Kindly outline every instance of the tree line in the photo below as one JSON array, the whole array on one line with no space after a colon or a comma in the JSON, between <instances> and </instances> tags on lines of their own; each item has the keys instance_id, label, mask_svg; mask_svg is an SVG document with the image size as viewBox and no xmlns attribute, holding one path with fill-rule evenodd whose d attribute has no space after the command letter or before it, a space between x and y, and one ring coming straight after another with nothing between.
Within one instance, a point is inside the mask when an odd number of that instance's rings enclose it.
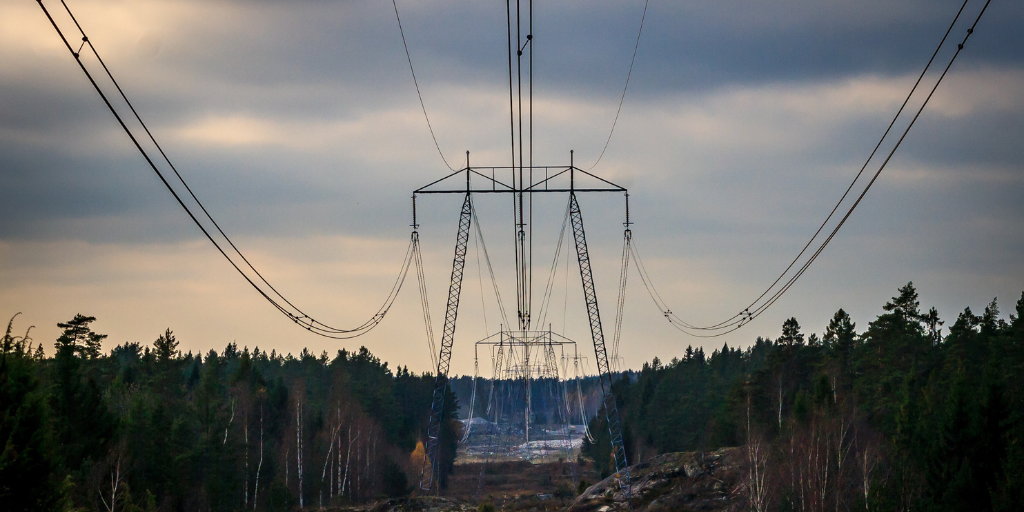
<instances>
[{"instance_id":1,"label":"tree line","mask_svg":"<svg viewBox=\"0 0 1024 512\"><path fill-rule=\"evenodd\" d=\"M64 323L52 357L27 333L16 335L12 317L0 346L0 510L193 511L249 510L267 511L355 504L409 494L423 472L425 434L435 378L389 367L366 349L315 355L304 349L297 357L228 344L222 353L182 354L170 328L149 345L124 343L103 354L104 335L92 331L93 317L78 315ZM662 453L741 446L746 457L743 493L754 511L895 510L1017 510L1024 494L1024 293L1006 319L994 299L979 315L966 308L947 328L934 308L922 312L914 285L909 282L862 331L844 310L837 311L822 334L805 334L794 317L785 322L777 339L759 338L742 350L725 345L709 354L692 346L666 364L656 358L639 370L619 374L613 384L631 464ZM440 456L442 486L452 471L459 434L459 397L467 406L473 380L467 377L451 379L459 395L448 393ZM603 411L590 409L593 443L584 443L584 453L605 477L614 470ZM465 416L483 415L488 379L479 379L476 408ZM584 379L584 395L597 402L595 377Z\"/></svg>"},{"instance_id":2,"label":"tree line","mask_svg":"<svg viewBox=\"0 0 1024 512\"><path fill-rule=\"evenodd\" d=\"M407 495L420 478L424 460L424 439L434 384L432 374L416 375L401 366L393 371L365 348L315 356L304 349L297 357L228 345L221 353L211 350L205 355L181 354L174 334L169 328L149 346L125 342L103 355L100 345L106 336L92 331L93 317L78 315L64 324L52 358L29 335L14 335L14 317L3 336L0 374L0 510L196 511L277 510L361 503L380 498ZM452 468L458 436L457 399L449 392L445 434L440 450L442 485Z\"/></svg>"},{"instance_id":3,"label":"tree line","mask_svg":"<svg viewBox=\"0 0 1024 512\"><path fill-rule=\"evenodd\" d=\"M631 464L665 452L714 449L742 445L747 456L745 490L752 511L930 510L1019 511L1024 494L1024 293L1007 320L1002 317L995 299L979 315L965 308L945 333L936 309L922 312L914 285L908 282L883 308L883 312L861 331L845 311L837 310L822 335L805 335L795 317L785 321L779 339L759 338L744 351L724 346L708 355L701 349L687 348L683 356L665 364L656 358L637 374L627 374L613 384L623 422L624 437ZM583 448L605 475L613 472L604 413L599 411L589 429L598 437Z\"/></svg>"}]
</instances>

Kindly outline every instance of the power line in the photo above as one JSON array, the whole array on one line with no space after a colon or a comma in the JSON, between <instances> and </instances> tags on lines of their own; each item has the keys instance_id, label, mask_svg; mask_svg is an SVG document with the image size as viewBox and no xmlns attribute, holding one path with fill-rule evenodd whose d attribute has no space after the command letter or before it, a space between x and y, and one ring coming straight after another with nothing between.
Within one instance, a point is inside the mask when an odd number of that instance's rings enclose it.
<instances>
[{"instance_id":1,"label":"power line","mask_svg":"<svg viewBox=\"0 0 1024 512\"><path fill-rule=\"evenodd\" d=\"M649 0L645 0L645 3L633 53L624 86L613 122L606 141L598 158L587 170L593 170L599 163L603 157L609 145L617 123L624 101L638 49L648 6Z\"/></svg>"},{"instance_id":2,"label":"power line","mask_svg":"<svg viewBox=\"0 0 1024 512\"><path fill-rule=\"evenodd\" d=\"M532 276L533 190L530 186L533 182L533 58L532 51L534 36L532 32L532 0L528 0L526 25L527 33L523 41L523 1L516 0L516 15L514 21L511 12L511 0L506 0L506 16L508 51L509 109L511 160L513 199L513 217L518 317L520 328L525 329L531 324L532 310ZM529 53L526 68L530 75L527 80L526 116L524 120L524 104L523 55L529 46ZM516 29L515 46L514 51L512 33L513 23ZM516 59L515 68L513 72L513 51Z\"/></svg>"},{"instance_id":3,"label":"power line","mask_svg":"<svg viewBox=\"0 0 1024 512\"><path fill-rule=\"evenodd\" d=\"M781 297L806 270L821 253L860 203L868 191L875 182L923 111L941 82L962 50L967 40L972 35L977 24L992 0L987 0L981 11L963 39L958 45L957 49L923 103L917 111L908 126L901 135L895 146L888 154L882 164L846 214L808 261L802 266L798 273L793 276L781 290L774 295L771 301L758 308L751 316L754 319Z\"/></svg>"},{"instance_id":4,"label":"power line","mask_svg":"<svg viewBox=\"0 0 1024 512\"><path fill-rule=\"evenodd\" d=\"M414 244L411 240L397 279L384 303L370 319L354 329L343 329L332 327L313 318L297 307L274 288L250 262L221 228L192 190L173 164L118 83L66 3L61 0L63 6L81 34L82 46L76 51L41 0L36 1L104 103L150 167L193 222L229 263L260 295L289 319L317 335L338 339L354 338L368 332L384 318L397 296L412 261ZM222 237L245 264L283 303L276 300L244 271L199 219L174 188L118 112L82 60L80 52L87 44L108 77L166 163Z\"/></svg>"},{"instance_id":5,"label":"power line","mask_svg":"<svg viewBox=\"0 0 1024 512\"><path fill-rule=\"evenodd\" d=\"M447 161L443 153L440 148L427 113L414 70L406 40L402 26L397 6L396 0L393 0L394 10L400 31L401 37L412 77L422 111L432 138L438 153L447 167L452 171L455 171Z\"/></svg>"},{"instance_id":6,"label":"power line","mask_svg":"<svg viewBox=\"0 0 1024 512\"><path fill-rule=\"evenodd\" d=\"M508 53L509 98L510 130L511 160L512 177L511 182L513 189L517 188L515 175L516 161L515 114L513 79L512 56L512 44L511 30L512 26L511 11L511 0L506 0L506 10ZM517 194L512 194L513 218L514 257L516 270L517 307L517 317L521 323L522 313L522 295L521 291L523 280L520 269L522 264L519 248L519 224L516 220L518 216Z\"/></svg>"},{"instance_id":7,"label":"power line","mask_svg":"<svg viewBox=\"0 0 1024 512\"><path fill-rule=\"evenodd\" d=\"M527 310L532 316L532 283L532 273L533 269L532 265L533 247L533 195L532 184L534 183L533 172L533 50L534 42L533 23L533 0L529 0L529 7L527 43L529 47L529 63L528 67L529 77L529 85L528 96L529 100L528 115L529 123L528 127L529 137L528 151L530 172L529 177L531 188L529 195L529 214L528 218L529 228L529 244L528 305Z\"/></svg>"},{"instance_id":8,"label":"power line","mask_svg":"<svg viewBox=\"0 0 1024 512\"><path fill-rule=\"evenodd\" d=\"M910 92L865 163L841 198L822 224L796 257L776 280L756 299L738 313L726 320L709 326L697 326L690 324L671 312L654 287L634 247L634 254L637 268L652 299L671 324L684 333L697 337L718 337L737 330L761 314L777 301L803 274L817 258L852 214L885 168L921 114L968 40L992 0L987 0L976 18L925 99L913 117L868 183L839 222L815 251L785 283L763 302L761 302L789 272L817 237L845 199L890 132L897 119L901 114L951 32L969 0L965 0ZM706 331L721 331L714 334L695 334L689 330Z\"/></svg>"},{"instance_id":9,"label":"power line","mask_svg":"<svg viewBox=\"0 0 1024 512\"><path fill-rule=\"evenodd\" d=\"M911 89L876 145L850 184L836 204L809 240L797 255L765 291L743 310L748 311L750 307L753 307L779 283L803 255L836 212L877 152L920 84L962 13L969 0L965 0L949 27ZM727 323L742 315L738 314L723 322L708 327L715 328Z\"/></svg>"},{"instance_id":10,"label":"power line","mask_svg":"<svg viewBox=\"0 0 1024 512\"><path fill-rule=\"evenodd\" d=\"M421 303L421 309L424 320L425 331L428 343L428 347L432 363L432 367L437 368L437 359L431 315L429 309L429 305L421 248L419 244L418 233L414 234L414 261L416 268L417 277Z\"/></svg>"},{"instance_id":11,"label":"power line","mask_svg":"<svg viewBox=\"0 0 1024 512\"><path fill-rule=\"evenodd\" d=\"M141 118L134 106L116 80L92 43L85 34L81 26L65 1L61 0L62 5L82 35L83 44L87 44L115 88L145 132L147 136L157 149L162 157L185 188L189 195L195 202L221 235L235 252L241 257L244 262L258 277L266 285L282 300L301 314L306 315L302 311L277 291L249 261L222 229L180 174L176 167L171 161L146 124Z\"/></svg>"},{"instance_id":12,"label":"power line","mask_svg":"<svg viewBox=\"0 0 1024 512\"><path fill-rule=\"evenodd\" d=\"M491 283L495 298L503 324L510 327L507 316L500 293L488 250L485 242L475 208L473 205L472 213L473 217L472 221L475 227L475 235L483 251L486 265L488 269Z\"/></svg>"},{"instance_id":13,"label":"power line","mask_svg":"<svg viewBox=\"0 0 1024 512\"><path fill-rule=\"evenodd\" d=\"M517 98L518 146L520 181L519 189L522 190L524 164L523 151L522 88L522 60L521 7L520 0L517 1L516 27L517 31L516 42L517 49L516 72L516 93ZM518 235L521 266L519 270L522 277L522 285L519 290L519 310L518 314L521 326L525 326L525 318L528 313L527 294L528 285L526 271L528 265L526 257L525 246L523 199L521 191L518 195L518 212L519 226Z\"/></svg>"},{"instance_id":14,"label":"power line","mask_svg":"<svg viewBox=\"0 0 1024 512\"><path fill-rule=\"evenodd\" d=\"M538 324L542 328L547 322L547 318L550 308L550 303L554 286L554 280L556 275L569 217L569 207L567 205L555 250L547 282L539 310L538 316L540 320ZM568 273L568 265L565 272Z\"/></svg>"}]
</instances>

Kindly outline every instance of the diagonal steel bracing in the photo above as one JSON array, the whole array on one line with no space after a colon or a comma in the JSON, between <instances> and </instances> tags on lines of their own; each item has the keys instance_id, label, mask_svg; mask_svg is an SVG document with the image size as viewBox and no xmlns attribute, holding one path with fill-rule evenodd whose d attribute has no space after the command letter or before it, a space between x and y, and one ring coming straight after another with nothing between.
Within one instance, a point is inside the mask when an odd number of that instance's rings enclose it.
<instances>
[{"instance_id":1,"label":"diagonal steel bracing","mask_svg":"<svg viewBox=\"0 0 1024 512\"><path fill-rule=\"evenodd\" d=\"M462 282L471 220L472 206L470 195L467 191L461 212L455 252L438 363L427 434L426 454L431 464L430 474L423 477L420 484L421 489L428 490L439 480L440 461L438 459L438 451L442 422L444 418L445 397L448 385L448 374Z\"/></svg>"},{"instance_id":2,"label":"diagonal steel bracing","mask_svg":"<svg viewBox=\"0 0 1024 512\"><path fill-rule=\"evenodd\" d=\"M570 211L590 325L596 353L605 409L620 486L629 494L629 476L618 411L611 389L611 370L600 319L581 214L575 193L606 192L625 193L626 189L573 166L570 151L570 165L557 167L529 167L530 173L543 170L545 179L523 183L525 168L521 166L470 168L468 159L465 167L414 191L413 196L413 225L416 225L416 194L465 194L458 235L447 307L428 430L426 457L430 460L430 474L423 473L419 486L424 490L430 490L438 485L440 465L438 460L439 444L451 351L472 213L470 196L475 193L520 195L524 193L570 193ZM532 248L527 252L522 251L531 245L529 232L523 228L525 222L521 207L516 207L516 237L517 275L522 287L525 268L531 266ZM492 385L499 387L515 377L511 352L499 346L496 364L496 375L505 375ZM520 304L520 330L528 329L528 308ZM511 172L511 182L503 183L498 174ZM588 421L581 406L582 422ZM494 409L495 416L502 410L500 406ZM627 194L627 228L629 223ZM581 393L577 380L577 396Z\"/></svg>"},{"instance_id":3,"label":"diagonal steel bracing","mask_svg":"<svg viewBox=\"0 0 1024 512\"><path fill-rule=\"evenodd\" d=\"M616 401L611 389L611 374L598 306L595 288L587 246L581 212L575 194L570 191L570 217L579 263L583 288L592 337L595 348L598 373L603 397L603 402L608 426L619 485L629 496L630 480L627 461L621 433L621 428Z\"/></svg>"}]
</instances>

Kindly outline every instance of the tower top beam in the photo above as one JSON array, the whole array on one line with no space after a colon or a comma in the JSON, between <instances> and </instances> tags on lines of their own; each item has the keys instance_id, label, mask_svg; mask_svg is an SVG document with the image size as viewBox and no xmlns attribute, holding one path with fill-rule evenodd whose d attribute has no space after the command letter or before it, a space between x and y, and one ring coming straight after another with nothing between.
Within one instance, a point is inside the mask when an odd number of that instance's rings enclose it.
<instances>
[{"instance_id":1,"label":"tower top beam","mask_svg":"<svg viewBox=\"0 0 1024 512\"><path fill-rule=\"evenodd\" d=\"M564 166L535 166L527 168L504 166L475 166L462 168L413 191L413 195L420 194L506 193L526 193L615 192L624 193L629 192L626 188L579 168ZM516 186L515 175L524 170L543 172L545 177L521 188ZM508 174L512 177L511 184L498 176Z\"/></svg>"}]
</instances>

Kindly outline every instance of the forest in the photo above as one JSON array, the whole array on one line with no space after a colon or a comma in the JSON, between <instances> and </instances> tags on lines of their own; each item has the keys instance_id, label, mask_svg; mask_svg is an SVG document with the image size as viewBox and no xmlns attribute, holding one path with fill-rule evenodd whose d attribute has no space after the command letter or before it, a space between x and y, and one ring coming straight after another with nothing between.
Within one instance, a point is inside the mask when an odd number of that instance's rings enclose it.
<instances>
[{"instance_id":1,"label":"forest","mask_svg":"<svg viewBox=\"0 0 1024 512\"><path fill-rule=\"evenodd\" d=\"M46 357L42 344L34 344L29 333L14 337L12 319L3 338L0 364L0 510L200 511L289 510L366 502L383 497L407 495L420 477L425 455L420 436L425 432L434 385L433 375L415 375L403 367L393 371L364 347L354 354L341 349L332 359L326 352L316 356L304 349L298 357L228 345L221 353L211 350L205 356L180 353L174 333L168 329L149 346L127 342L101 354L102 335L90 330L95 318L79 315L58 326L64 331L56 342L53 357ZM450 472L455 456L458 403L449 392L447 421L439 448L443 477Z\"/></svg>"},{"instance_id":2,"label":"forest","mask_svg":"<svg viewBox=\"0 0 1024 512\"><path fill-rule=\"evenodd\" d=\"M752 511L884 510L889 511L1020 511L1024 494L1024 293L1006 321L994 299L979 316L967 307L946 330L934 307L923 313L913 284L909 282L861 332L843 309L836 312L822 335L803 333L795 317L784 322L781 336L774 340L760 337L745 350L724 346L708 355L701 349L687 348L683 356L664 364L656 358L637 373L622 376L613 385L623 423L623 434L631 464L660 453L744 446L747 460L745 493ZM603 409L590 424L596 441L583 447L607 476L612 463Z\"/></svg>"},{"instance_id":3,"label":"forest","mask_svg":"<svg viewBox=\"0 0 1024 512\"><path fill-rule=\"evenodd\" d=\"M96 318L80 315L58 325L63 331L50 350L19 329L16 314L7 325L0 359L0 510L207 511L319 509L409 495L419 481L434 377L390 366L367 351L287 355L228 344L221 353L182 354L170 328L149 345L132 342L102 352L104 337L90 328ZM908 282L861 331L846 311L836 311L823 334L805 334L794 317L786 321L777 340L759 337L743 350L725 345L710 353L689 347L666 363L656 359L613 378L629 460L633 465L665 452L710 450L730 446L742 446L747 460L742 491L751 511L893 510L1017 511L1024 494L1024 293L1006 319L994 299L979 316L967 308L948 327L934 308L922 312L914 285ZM453 377L440 453L442 482L454 467L460 403L467 404L473 380ZM604 411L591 409L594 442L584 444L582 461L608 476L612 466ZM600 392L593 375L584 384L589 396ZM477 379L478 392L490 383Z\"/></svg>"}]
</instances>

